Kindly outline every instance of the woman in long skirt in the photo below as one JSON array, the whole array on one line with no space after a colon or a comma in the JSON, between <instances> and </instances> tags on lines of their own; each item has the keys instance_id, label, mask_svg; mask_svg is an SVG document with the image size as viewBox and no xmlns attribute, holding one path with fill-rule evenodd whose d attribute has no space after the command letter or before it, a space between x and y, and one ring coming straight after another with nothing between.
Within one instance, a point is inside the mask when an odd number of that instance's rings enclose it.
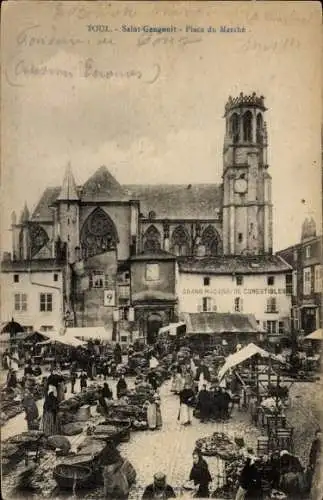
<instances>
[{"instance_id":1,"label":"woman in long skirt","mask_svg":"<svg viewBox=\"0 0 323 500\"><path fill-rule=\"evenodd\" d=\"M161 429L162 427L162 421L161 406L161 402L158 391L157 390L154 397L156 405L156 427L157 429Z\"/></svg>"},{"instance_id":2,"label":"woman in long skirt","mask_svg":"<svg viewBox=\"0 0 323 500\"><path fill-rule=\"evenodd\" d=\"M178 419L182 425L190 425L191 423L192 406L194 402L195 396L194 392L190 387L186 385L184 389L180 392L180 408L179 412Z\"/></svg>"},{"instance_id":3,"label":"woman in long skirt","mask_svg":"<svg viewBox=\"0 0 323 500\"><path fill-rule=\"evenodd\" d=\"M157 406L155 401L151 401L153 402L147 402L147 420L148 426L150 430L155 430L157 425Z\"/></svg>"},{"instance_id":4,"label":"woman in long skirt","mask_svg":"<svg viewBox=\"0 0 323 500\"><path fill-rule=\"evenodd\" d=\"M182 371L180 367L179 366L175 375L174 388L174 389L175 394L178 394L183 390L184 386L184 380L182 375Z\"/></svg>"},{"instance_id":5,"label":"woman in long skirt","mask_svg":"<svg viewBox=\"0 0 323 500\"><path fill-rule=\"evenodd\" d=\"M54 435L58 433L58 420L57 416L58 412L58 400L51 391L46 397L43 408L43 431L46 436L50 436Z\"/></svg>"}]
</instances>

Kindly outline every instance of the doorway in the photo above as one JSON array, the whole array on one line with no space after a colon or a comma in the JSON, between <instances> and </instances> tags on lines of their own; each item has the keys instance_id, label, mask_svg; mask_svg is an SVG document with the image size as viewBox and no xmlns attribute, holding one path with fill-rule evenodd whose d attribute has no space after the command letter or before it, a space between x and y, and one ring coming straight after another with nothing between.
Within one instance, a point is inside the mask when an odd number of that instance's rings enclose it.
<instances>
[{"instance_id":1,"label":"doorway","mask_svg":"<svg viewBox=\"0 0 323 500\"><path fill-rule=\"evenodd\" d=\"M155 313L153 313L148 316L147 321L147 344L151 345L155 343L157 341L158 333L159 329L163 326L162 320L160 315Z\"/></svg>"}]
</instances>

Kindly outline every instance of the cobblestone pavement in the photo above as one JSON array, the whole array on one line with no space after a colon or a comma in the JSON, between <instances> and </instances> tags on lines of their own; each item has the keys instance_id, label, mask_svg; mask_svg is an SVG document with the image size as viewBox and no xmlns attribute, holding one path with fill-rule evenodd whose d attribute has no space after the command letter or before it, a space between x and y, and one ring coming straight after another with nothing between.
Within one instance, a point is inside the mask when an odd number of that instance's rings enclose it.
<instances>
[{"instance_id":1,"label":"cobblestone pavement","mask_svg":"<svg viewBox=\"0 0 323 500\"><path fill-rule=\"evenodd\" d=\"M245 412L234 410L234 414L228 422L222 423L203 423L193 418L192 426L182 427L177 420L179 405L178 396L173 395L170 391L170 383L166 382L161 391L163 427L160 431L148 431L132 434L130 442L122 444L120 448L122 455L128 458L135 467L137 472L137 484L132 493L132 498L139 498L142 488L151 482L154 473L158 471L164 472L167 476L169 483L178 491L187 480L192 466L192 454L197 439L211 434L216 431L226 433L232 437L243 437L247 445L255 448L259 431L252 426ZM222 473L220 462L214 457L208 457L208 461L211 474L214 480L213 485L215 487L221 484L221 478L216 476Z\"/></svg>"},{"instance_id":2,"label":"cobblestone pavement","mask_svg":"<svg viewBox=\"0 0 323 500\"><path fill-rule=\"evenodd\" d=\"M132 432L130 442L121 444L119 448L122 455L130 460L137 472L137 483L131 492L130 499L141 498L143 488L152 481L153 474L158 471L166 473L169 482L179 493L183 484L187 480L192 464L192 452L197 439L211 434L216 431L224 432L233 437L243 437L247 446L256 449L256 441L261 432L251 424L249 414L244 410L235 409L230 420L224 423L203 423L193 418L192 425L187 427L181 426L177 420L179 405L178 397L170 392L170 383L168 380L161 388L163 426L161 430L155 431ZM319 405L322 400L322 382L315 383L295 383L291 389L291 408L287 411L288 423L295 427L295 453L306 463L313 434L319 423ZM23 415L18 415L4 426L2 430L2 439L26 429L26 424ZM208 461L211 474L214 480L213 488L221 484L221 469L219 461L214 457L208 457ZM102 498L102 487L93 491L76 495L91 499ZM74 449L80 440L80 436L74 436L71 444ZM59 493L55 498L66 498L66 495ZM115 390L115 381L109 381L110 386ZM130 378L129 385L133 385ZM38 404L42 406L41 400Z\"/></svg>"}]
</instances>

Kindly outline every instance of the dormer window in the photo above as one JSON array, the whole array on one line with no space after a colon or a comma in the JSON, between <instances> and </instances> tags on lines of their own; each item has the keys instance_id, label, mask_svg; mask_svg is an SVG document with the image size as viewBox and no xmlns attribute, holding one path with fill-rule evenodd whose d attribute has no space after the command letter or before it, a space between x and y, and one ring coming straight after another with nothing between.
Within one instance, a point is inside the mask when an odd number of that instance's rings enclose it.
<instances>
[{"instance_id":1,"label":"dormer window","mask_svg":"<svg viewBox=\"0 0 323 500\"><path fill-rule=\"evenodd\" d=\"M155 219L156 217L156 213L154 211L150 211L148 215L148 218L151 219Z\"/></svg>"}]
</instances>

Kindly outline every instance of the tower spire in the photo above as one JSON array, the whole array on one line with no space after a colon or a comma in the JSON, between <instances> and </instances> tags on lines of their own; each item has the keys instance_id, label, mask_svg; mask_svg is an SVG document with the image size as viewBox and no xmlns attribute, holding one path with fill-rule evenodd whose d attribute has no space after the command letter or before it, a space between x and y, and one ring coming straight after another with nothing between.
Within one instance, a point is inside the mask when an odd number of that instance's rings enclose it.
<instances>
[{"instance_id":1,"label":"tower spire","mask_svg":"<svg viewBox=\"0 0 323 500\"><path fill-rule=\"evenodd\" d=\"M61 189L60 193L57 199L59 201L78 201L79 197L77 193L77 189L70 162L69 162L66 168L66 169Z\"/></svg>"},{"instance_id":2,"label":"tower spire","mask_svg":"<svg viewBox=\"0 0 323 500\"><path fill-rule=\"evenodd\" d=\"M23 223L28 221L30 216L29 210L26 201L23 209L21 213L20 219L20 223Z\"/></svg>"}]
</instances>

